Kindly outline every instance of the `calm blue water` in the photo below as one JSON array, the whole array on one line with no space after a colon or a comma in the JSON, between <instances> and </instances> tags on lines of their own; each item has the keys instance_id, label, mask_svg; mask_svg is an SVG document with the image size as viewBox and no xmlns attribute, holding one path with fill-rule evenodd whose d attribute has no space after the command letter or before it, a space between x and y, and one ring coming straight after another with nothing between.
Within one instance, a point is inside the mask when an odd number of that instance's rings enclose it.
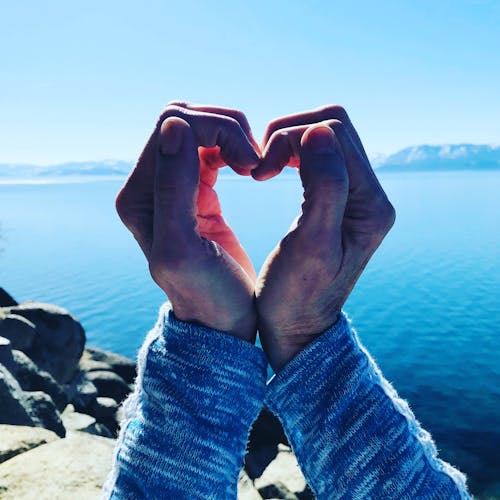
<instances>
[{"instance_id":1,"label":"calm blue water","mask_svg":"<svg viewBox=\"0 0 500 500\"><path fill-rule=\"evenodd\" d=\"M387 174L380 179L399 213L396 225L368 266L346 306L363 340L379 363L385 375L408 400L425 428L431 431L443 456L467 473L473 491L483 497L500 495L500 172L454 172ZM37 185L0 185L0 221L1 227L0 284L21 301L32 299L55 303L67 308L81 320L87 332L89 343L132 356L154 321L163 296L150 279L145 261L133 239L121 225L114 211L114 199L120 184L116 181ZM247 178L224 178L219 180L219 192L227 217L258 268L298 213L301 200L299 184L295 176L283 176L273 181L258 184Z\"/></svg>"}]
</instances>

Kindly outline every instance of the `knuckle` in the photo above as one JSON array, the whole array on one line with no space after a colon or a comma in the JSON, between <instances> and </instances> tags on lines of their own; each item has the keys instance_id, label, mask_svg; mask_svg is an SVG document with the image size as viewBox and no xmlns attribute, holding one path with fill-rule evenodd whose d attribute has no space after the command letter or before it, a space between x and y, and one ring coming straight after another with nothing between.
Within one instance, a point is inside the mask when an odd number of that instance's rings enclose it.
<instances>
[{"instance_id":1,"label":"knuckle","mask_svg":"<svg viewBox=\"0 0 500 500\"><path fill-rule=\"evenodd\" d=\"M348 116L347 112L343 106L336 104L327 105L320 108L320 114L326 118L323 119L330 119L332 118L337 119L343 122L348 120Z\"/></svg>"},{"instance_id":2,"label":"knuckle","mask_svg":"<svg viewBox=\"0 0 500 500\"><path fill-rule=\"evenodd\" d=\"M233 116L232 116L239 124L243 129L249 129L249 123L245 115L242 111L238 110L234 110L233 112Z\"/></svg>"},{"instance_id":3,"label":"knuckle","mask_svg":"<svg viewBox=\"0 0 500 500\"><path fill-rule=\"evenodd\" d=\"M169 104L161 113L157 121L157 125L161 126L161 125L167 118L183 116L187 114L187 110L185 108L175 104Z\"/></svg>"},{"instance_id":4,"label":"knuckle","mask_svg":"<svg viewBox=\"0 0 500 500\"><path fill-rule=\"evenodd\" d=\"M271 136L282 127L282 119L273 119L268 125L266 129L265 136L269 137Z\"/></svg>"},{"instance_id":5,"label":"knuckle","mask_svg":"<svg viewBox=\"0 0 500 500\"><path fill-rule=\"evenodd\" d=\"M240 124L236 118L227 116L227 117L220 118L222 124L226 126L228 128L235 133L240 131L242 129L241 128Z\"/></svg>"}]
</instances>

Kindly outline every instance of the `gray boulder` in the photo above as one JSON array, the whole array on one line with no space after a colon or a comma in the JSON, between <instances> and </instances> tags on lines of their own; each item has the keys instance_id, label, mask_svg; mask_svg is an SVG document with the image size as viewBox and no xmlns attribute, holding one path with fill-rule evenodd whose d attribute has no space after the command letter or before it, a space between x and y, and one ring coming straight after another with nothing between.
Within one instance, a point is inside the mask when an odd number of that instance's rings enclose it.
<instances>
[{"instance_id":1,"label":"gray boulder","mask_svg":"<svg viewBox=\"0 0 500 500\"><path fill-rule=\"evenodd\" d=\"M97 422L95 418L89 415L77 412L74 411L74 407L71 405L68 406L62 415L62 421L67 431L76 431L85 432L96 435L112 438L113 436L109 429L104 425Z\"/></svg>"},{"instance_id":2,"label":"gray boulder","mask_svg":"<svg viewBox=\"0 0 500 500\"><path fill-rule=\"evenodd\" d=\"M61 437L65 436L66 432L59 413L52 400L48 395L40 391L36 391L32 392L24 392L23 405L27 410L35 426L42 427L51 430Z\"/></svg>"},{"instance_id":3,"label":"gray boulder","mask_svg":"<svg viewBox=\"0 0 500 500\"><path fill-rule=\"evenodd\" d=\"M87 412L89 408L93 407L98 396L98 392L96 386L87 378L87 374L83 371L77 371L74 375L70 383L65 386L65 389L69 400L74 406L77 411Z\"/></svg>"},{"instance_id":4,"label":"gray boulder","mask_svg":"<svg viewBox=\"0 0 500 500\"><path fill-rule=\"evenodd\" d=\"M9 371L2 365L0 365L0 424L4 424L28 426L34 426L33 421L23 403L24 398L24 394L21 387Z\"/></svg>"},{"instance_id":5,"label":"gray boulder","mask_svg":"<svg viewBox=\"0 0 500 500\"><path fill-rule=\"evenodd\" d=\"M12 348L15 349L24 351L30 349L32 345L36 332L35 326L32 322L21 316L16 314L8 314L0 318L0 336L7 338L11 341Z\"/></svg>"},{"instance_id":6,"label":"gray boulder","mask_svg":"<svg viewBox=\"0 0 500 500\"><path fill-rule=\"evenodd\" d=\"M314 498L308 488L304 477L299 467L296 459L291 449L281 443L278 447L278 453L273 461L270 463L261 476L254 481L254 485L257 489L263 498L280 498L289 500Z\"/></svg>"},{"instance_id":7,"label":"gray boulder","mask_svg":"<svg viewBox=\"0 0 500 500\"><path fill-rule=\"evenodd\" d=\"M238 479L237 500L262 500L262 497L254 486L253 483L243 469L242 471L241 469Z\"/></svg>"},{"instance_id":8,"label":"gray boulder","mask_svg":"<svg viewBox=\"0 0 500 500\"><path fill-rule=\"evenodd\" d=\"M11 344L9 339L0 336L0 364L2 365L10 371L12 371L15 365L12 352Z\"/></svg>"},{"instance_id":9,"label":"gray boulder","mask_svg":"<svg viewBox=\"0 0 500 500\"><path fill-rule=\"evenodd\" d=\"M39 367L48 372L60 383L66 383L70 381L77 368L85 343L85 334L81 324L70 315L68 311L53 305L34 302L31 302L3 309L6 314L15 314L23 317L33 323L36 328L36 334L30 347L24 351Z\"/></svg>"},{"instance_id":10,"label":"gray boulder","mask_svg":"<svg viewBox=\"0 0 500 500\"><path fill-rule=\"evenodd\" d=\"M68 437L38 447L11 459L0 465L0 493L2 500L35 499L66 500L97 500L102 496L101 488L111 467L115 440L79 432L73 432Z\"/></svg>"},{"instance_id":11,"label":"gray boulder","mask_svg":"<svg viewBox=\"0 0 500 500\"><path fill-rule=\"evenodd\" d=\"M136 375L136 362L123 356L104 350L93 347L88 347L84 350L86 351L83 357L93 361L105 363L111 367L111 370L118 374L127 384L131 384L134 382Z\"/></svg>"},{"instance_id":12,"label":"gray boulder","mask_svg":"<svg viewBox=\"0 0 500 500\"><path fill-rule=\"evenodd\" d=\"M32 426L42 427L53 431L62 438L65 434L65 430L60 418L59 413L50 397L46 394L38 391L32 392L25 392L10 372L2 365L0 365L0 424Z\"/></svg>"},{"instance_id":13,"label":"gray boulder","mask_svg":"<svg viewBox=\"0 0 500 500\"><path fill-rule=\"evenodd\" d=\"M12 296L2 288L0 286L0 307L4 307L15 306L18 304Z\"/></svg>"},{"instance_id":14,"label":"gray boulder","mask_svg":"<svg viewBox=\"0 0 500 500\"><path fill-rule=\"evenodd\" d=\"M130 389L127 383L116 373L109 371L91 371L86 374L87 378L96 386L100 397L109 397L120 403L127 397L130 392Z\"/></svg>"},{"instance_id":15,"label":"gray boulder","mask_svg":"<svg viewBox=\"0 0 500 500\"><path fill-rule=\"evenodd\" d=\"M0 425L0 435L2 438L0 441L0 463L1 463L19 454L27 451L36 447L56 440L58 437L54 432L38 427L31 427L16 425Z\"/></svg>"},{"instance_id":16,"label":"gray boulder","mask_svg":"<svg viewBox=\"0 0 500 500\"><path fill-rule=\"evenodd\" d=\"M21 387L25 391L41 391L49 395L59 411L63 411L68 402L67 396L62 388L49 373L38 368L27 355L20 351L14 349L13 354L15 365L13 373Z\"/></svg>"}]
</instances>

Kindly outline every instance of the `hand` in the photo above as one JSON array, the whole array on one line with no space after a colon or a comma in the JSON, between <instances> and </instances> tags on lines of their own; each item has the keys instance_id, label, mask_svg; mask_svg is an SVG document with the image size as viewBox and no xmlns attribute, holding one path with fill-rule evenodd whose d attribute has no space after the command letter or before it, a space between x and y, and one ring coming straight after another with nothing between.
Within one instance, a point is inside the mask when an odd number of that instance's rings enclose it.
<instances>
[{"instance_id":1,"label":"hand","mask_svg":"<svg viewBox=\"0 0 500 500\"><path fill-rule=\"evenodd\" d=\"M341 309L368 261L394 223L395 213L371 167L360 140L345 111L340 106L330 106L315 111L293 115L276 120L269 125L264 140L265 147L262 160L258 168L251 172L255 179L264 180L277 175L286 164L299 167L304 193L301 216L295 221L287 235L269 255L257 279L256 288L259 333L263 347L274 370L278 371L302 349L337 321Z\"/></svg>"},{"instance_id":2,"label":"hand","mask_svg":"<svg viewBox=\"0 0 500 500\"><path fill-rule=\"evenodd\" d=\"M255 272L249 258L222 216L219 201L214 188L219 167L228 164L240 175L248 175L259 162L258 147L253 139L246 119L241 112L222 108L192 106L185 103L171 103L163 112L133 171L117 197L116 206L121 219L137 240L148 261L152 277L168 296L177 318L231 333L251 342L256 338L256 315L253 303Z\"/></svg>"}]
</instances>

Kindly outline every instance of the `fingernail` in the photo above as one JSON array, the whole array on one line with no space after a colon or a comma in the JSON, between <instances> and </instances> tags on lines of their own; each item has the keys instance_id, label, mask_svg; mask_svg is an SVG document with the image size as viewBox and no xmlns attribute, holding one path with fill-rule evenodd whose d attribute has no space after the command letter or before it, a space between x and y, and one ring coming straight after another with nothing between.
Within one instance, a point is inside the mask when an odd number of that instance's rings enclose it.
<instances>
[{"instance_id":1,"label":"fingernail","mask_svg":"<svg viewBox=\"0 0 500 500\"><path fill-rule=\"evenodd\" d=\"M183 132L182 128L175 118L169 118L163 122L160 132L159 145L160 152L164 155L173 155L178 153L182 146Z\"/></svg>"},{"instance_id":2,"label":"fingernail","mask_svg":"<svg viewBox=\"0 0 500 500\"><path fill-rule=\"evenodd\" d=\"M333 132L329 127L323 126L318 126L306 132L305 137L302 142L307 144L314 152L318 154L329 153L333 153L336 149L335 136Z\"/></svg>"}]
</instances>

